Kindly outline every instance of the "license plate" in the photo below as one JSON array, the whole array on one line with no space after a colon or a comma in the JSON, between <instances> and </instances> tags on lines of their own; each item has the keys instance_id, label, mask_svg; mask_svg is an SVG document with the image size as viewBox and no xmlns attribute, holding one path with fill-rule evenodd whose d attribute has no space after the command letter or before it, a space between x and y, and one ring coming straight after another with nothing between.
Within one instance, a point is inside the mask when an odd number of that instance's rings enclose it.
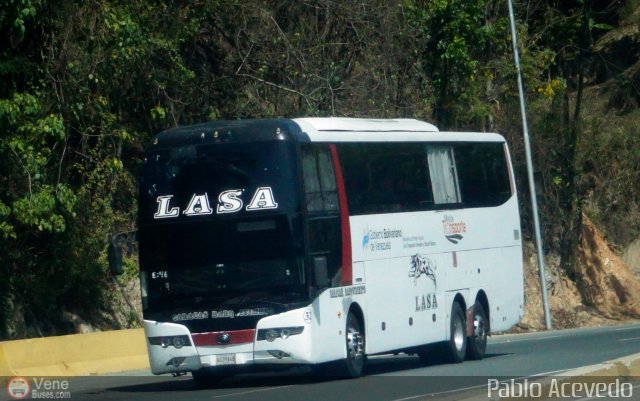
<instances>
[{"instance_id":1,"label":"license plate","mask_svg":"<svg viewBox=\"0 0 640 401\"><path fill-rule=\"evenodd\" d=\"M234 354L223 354L221 355L216 355L216 365L225 365L236 364L236 355Z\"/></svg>"}]
</instances>

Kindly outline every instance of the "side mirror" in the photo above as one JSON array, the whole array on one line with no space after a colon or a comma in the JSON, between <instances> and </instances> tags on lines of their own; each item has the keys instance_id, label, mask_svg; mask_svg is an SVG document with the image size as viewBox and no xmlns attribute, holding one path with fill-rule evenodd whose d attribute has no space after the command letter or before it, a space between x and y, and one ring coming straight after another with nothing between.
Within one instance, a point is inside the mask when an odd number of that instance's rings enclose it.
<instances>
[{"instance_id":1,"label":"side mirror","mask_svg":"<svg viewBox=\"0 0 640 401\"><path fill-rule=\"evenodd\" d=\"M134 230L113 234L110 239L107 251L107 258L110 272L115 276L123 274L123 261L122 250L124 246L130 247L132 243L137 242L137 231L135 230Z\"/></svg>"},{"instance_id":2,"label":"side mirror","mask_svg":"<svg viewBox=\"0 0 640 401\"><path fill-rule=\"evenodd\" d=\"M111 241L108 247L108 251L107 255L110 272L115 276L123 274L122 249L118 244Z\"/></svg>"},{"instance_id":3,"label":"side mirror","mask_svg":"<svg viewBox=\"0 0 640 401\"><path fill-rule=\"evenodd\" d=\"M329 286L329 281L327 265L327 256L314 256L313 261L314 279L316 287L321 288L325 288Z\"/></svg>"}]
</instances>

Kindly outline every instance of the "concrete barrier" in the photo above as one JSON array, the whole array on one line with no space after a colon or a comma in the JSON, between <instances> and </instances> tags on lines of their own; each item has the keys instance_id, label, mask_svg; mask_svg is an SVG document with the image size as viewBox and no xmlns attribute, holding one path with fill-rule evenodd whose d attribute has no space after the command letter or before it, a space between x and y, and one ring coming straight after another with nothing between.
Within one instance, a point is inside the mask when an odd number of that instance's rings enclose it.
<instances>
[{"instance_id":1,"label":"concrete barrier","mask_svg":"<svg viewBox=\"0 0 640 401\"><path fill-rule=\"evenodd\" d=\"M41 338L0 342L0 376L74 376L95 375L130 370L149 369L146 344L143 329L122 330Z\"/></svg>"},{"instance_id":2,"label":"concrete barrier","mask_svg":"<svg viewBox=\"0 0 640 401\"><path fill-rule=\"evenodd\" d=\"M0 377L8 376L12 374L5 357L4 354L4 350L0 342Z\"/></svg>"}]
</instances>

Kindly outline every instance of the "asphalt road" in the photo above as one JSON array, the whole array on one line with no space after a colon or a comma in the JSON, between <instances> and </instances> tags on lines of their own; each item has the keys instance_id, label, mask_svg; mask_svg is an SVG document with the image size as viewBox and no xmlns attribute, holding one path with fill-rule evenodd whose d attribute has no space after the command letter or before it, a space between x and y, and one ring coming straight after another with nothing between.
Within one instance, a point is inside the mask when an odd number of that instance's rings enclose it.
<instances>
[{"instance_id":1,"label":"asphalt road","mask_svg":"<svg viewBox=\"0 0 640 401\"><path fill-rule=\"evenodd\" d=\"M514 378L548 376L578 367L594 364L640 352L640 324L609 327L555 331L529 334L493 336L489 341L486 358L481 361L468 361L461 364L448 364L435 360L426 366L421 364L417 357L402 355L370 358L364 377L352 380L310 377L306 368L296 368L281 372L269 372L243 375L225 380L215 389L198 389L188 375L176 378L169 376L150 376L148 372L130 372L125 376L84 377L71 379L69 385L71 400L148 400L153 401L172 400L213 400L248 401L252 400L319 401L337 400L398 401L443 398L455 399L470 389L486 389L488 379L508 380ZM636 391L640 396L640 386Z\"/></svg>"}]
</instances>

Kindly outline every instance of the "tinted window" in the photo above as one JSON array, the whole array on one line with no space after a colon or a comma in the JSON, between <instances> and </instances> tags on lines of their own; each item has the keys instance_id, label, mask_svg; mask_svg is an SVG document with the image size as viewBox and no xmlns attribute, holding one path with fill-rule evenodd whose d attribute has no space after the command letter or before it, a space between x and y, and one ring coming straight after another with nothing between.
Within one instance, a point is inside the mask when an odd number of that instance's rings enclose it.
<instances>
[{"instance_id":1,"label":"tinted window","mask_svg":"<svg viewBox=\"0 0 640 401\"><path fill-rule=\"evenodd\" d=\"M350 214L355 215L363 214L407 212L424 210L495 206L503 203L512 196L506 157L503 143L359 143L338 145L340 160L343 170Z\"/></svg>"},{"instance_id":2,"label":"tinted window","mask_svg":"<svg viewBox=\"0 0 640 401\"><path fill-rule=\"evenodd\" d=\"M293 212L297 207L295 182L297 183L295 146L291 143L282 141L273 142L188 145L151 151L147 154L142 169L140 191L140 216L143 223L158 221L154 216L162 209L169 210L180 209L170 221L219 219L229 217L249 217L253 218L266 214ZM209 204L207 208L213 212L209 215L189 216L184 214L195 195L206 195ZM230 191L235 191L234 196L223 196ZM163 205L160 199L170 197ZM200 202L197 207L207 207ZM261 209L261 205L268 206Z\"/></svg>"},{"instance_id":3,"label":"tinted window","mask_svg":"<svg viewBox=\"0 0 640 401\"><path fill-rule=\"evenodd\" d=\"M454 145L458 176L462 200L465 206L475 207L482 206L495 206L503 203L511 197L511 190L504 147L503 143L490 143L472 144L464 144Z\"/></svg>"},{"instance_id":4,"label":"tinted window","mask_svg":"<svg viewBox=\"0 0 640 401\"><path fill-rule=\"evenodd\" d=\"M308 145L301 148L301 159L307 212L338 211L339 207L336 182L334 169L329 149L325 146Z\"/></svg>"},{"instance_id":5,"label":"tinted window","mask_svg":"<svg viewBox=\"0 0 640 401\"><path fill-rule=\"evenodd\" d=\"M431 209L433 202L433 198L428 177L427 162L422 144L412 143L369 143L365 144L344 144L338 145L339 155L344 174L349 210L352 215L364 214L405 212Z\"/></svg>"},{"instance_id":6,"label":"tinted window","mask_svg":"<svg viewBox=\"0 0 640 401\"><path fill-rule=\"evenodd\" d=\"M330 283L315 283L323 286L327 284L338 286L341 280L342 242L337 185L332 157L328 145L318 144L301 146L301 158L307 214L307 228L309 264L314 267L313 258L325 258L328 276Z\"/></svg>"}]
</instances>

